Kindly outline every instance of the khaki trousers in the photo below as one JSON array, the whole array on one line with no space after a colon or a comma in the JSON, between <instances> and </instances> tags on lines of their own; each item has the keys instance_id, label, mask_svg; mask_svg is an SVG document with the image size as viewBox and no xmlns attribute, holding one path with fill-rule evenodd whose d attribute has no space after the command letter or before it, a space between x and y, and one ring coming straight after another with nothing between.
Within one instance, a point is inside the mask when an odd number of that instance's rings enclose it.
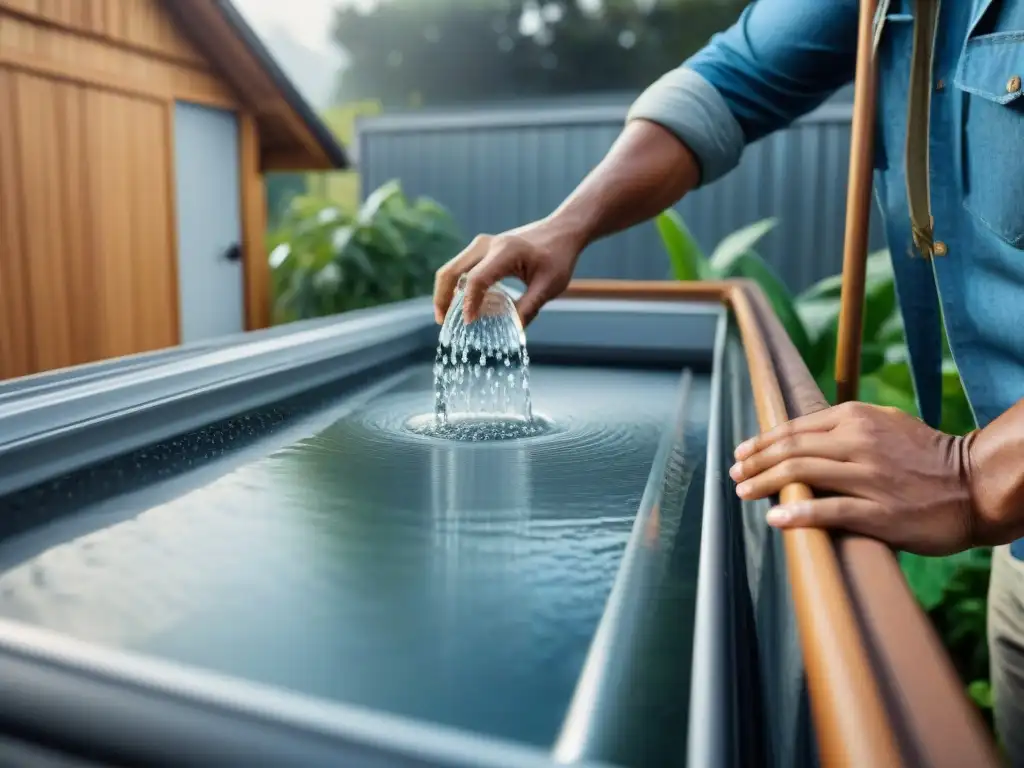
<instances>
[{"instance_id":1,"label":"khaki trousers","mask_svg":"<svg viewBox=\"0 0 1024 768\"><path fill-rule=\"evenodd\" d=\"M988 598L988 638L995 724L1009 764L1014 768L1024 768L1024 561L1016 560L1010 554L1008 545L994 548Z\"/></svg>"}]
</instances>

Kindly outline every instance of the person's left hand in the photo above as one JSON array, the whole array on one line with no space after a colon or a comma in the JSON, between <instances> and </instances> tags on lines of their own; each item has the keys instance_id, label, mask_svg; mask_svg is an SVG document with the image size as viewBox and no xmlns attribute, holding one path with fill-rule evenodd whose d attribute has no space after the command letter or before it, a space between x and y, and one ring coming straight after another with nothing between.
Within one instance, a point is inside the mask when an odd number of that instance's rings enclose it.
<instances>
[{"instance_id":1,"label":"person's left hand","mask_svg":"<svg viewBox=\"0 0 1024 768\"><path fill-rule=\"evenodd\" d=\"M976 544L976 513L972 505L969 454L972 436L964 438L941 433L897 409L850 402L793 420L742 444L735 450L736 464L729 470L741 499L758 499L775 495L787 484L798 482L836 495L777 507L768 514L768 523L779 528L806 527L837 528L874 537L904 550L927 555L949 554Z\"/></svg>"}]
</instances>

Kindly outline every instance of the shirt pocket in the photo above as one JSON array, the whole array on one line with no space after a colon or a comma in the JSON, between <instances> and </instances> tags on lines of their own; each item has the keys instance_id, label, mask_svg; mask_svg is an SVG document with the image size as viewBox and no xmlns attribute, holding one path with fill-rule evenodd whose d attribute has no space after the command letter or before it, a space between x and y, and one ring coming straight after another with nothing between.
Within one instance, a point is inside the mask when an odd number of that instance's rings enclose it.
<instances>
[{"instance_id":1,"label":"shirt pocket","mask_svg":"<svg viewBox=\"0 0 1024 768\"><path fill-rule=\"evenodd\" d=\"M962 175L965 208L977 219L1000 238L1017 248L1024 248L1024 97L1024 27L1013 31L1001 31L969 37L957 68L955 84L964 94L962 121L963 134Z\"/></svg>"}]
</instances>

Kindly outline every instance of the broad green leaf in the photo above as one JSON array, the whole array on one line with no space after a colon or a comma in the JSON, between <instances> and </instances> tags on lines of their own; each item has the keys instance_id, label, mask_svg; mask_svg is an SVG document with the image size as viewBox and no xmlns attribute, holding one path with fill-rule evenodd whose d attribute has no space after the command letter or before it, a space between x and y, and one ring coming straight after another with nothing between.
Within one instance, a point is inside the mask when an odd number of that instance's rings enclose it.
<instances>
[{"instance_id":1,"label":"broad green leaf","mask_svg":"<svg viewBox=\"0 0 1024 768\"><path fill-rule=\"evenodd\" d=\"M798 298L794 302L794 306L804 325L809 338L816 341L823 336L834 335L838 323L839 307L839 301L826 297L807 299Z\"/></svg>"},{"instance_id":2,"label":"broad green leaf","mask_svg":"<svg viewBox=\"0 0 1024 768\"><path fill-rule=\"evenodd\" d=\"M735 257L726 265L726 269L719 276L726 279L733 278L746 278L755 281L763 290L778 318L799 352L802 358L806 360L811 350L811 343L800 317L797 313L792 296L786 286L767 262L754 252L749 251Z\"/></svg>"},{"instance_id":3,"label":"broad green leaf","mask_svg":"<svg viewBox=\"0 0 1024 768\"><path fill-rule=\"evenodd\" d=\"M811 344L810 349L804 360L815 379L826 375L831 378L834 373L836 336L838 323L838 303L833 299L825 298L823 299L802 300L795 302L795 308L803 323Z\"/></svg>"},{"instance_id":4,"label":"broad green leaf","mask_svg":"<svg viewBox=\"0 0 1024 768\"><path fill-rule=\"evenodd\" d=\"M384 184L369 195L359 211L358 218L361 224L368 224L388 202L399 196L402 196L401 183L395 179Z\"/></svg>"},{"instance_id":5,"label":"broad green leaf","mask_svg":"<svg viewBox=\"0 0 1024 768\"><path fill-rule=\"evenodd\" d=\"M709 260L712 274L723 276L732 269L731 265L737 260L742 258L753 249L760 240L777 225L778 221L774 218L768 218L753 223L733 232L721 240L714 250Z\"/></svg>"},{"instance_id":6,"label":"broad green leaf","mask_svg":"<svg viewBox=\"0 0 1024 768\"><path fill-rule=\"evenodd\" d=\"M969 697L973 700L978 707L984 710L989 710L993 708L993 700L990 681L982 679L971 681L967 689Z\"/></svg>"},{"instance_id":7,"label":"broad green leaf","mask_svg":"<svg viewBox=\"0 0 1024 768\"><path fill-rule=\"evenodd\" d=\"M900 553L899 558L901 567L911 589L924 609L930 611L940 604L947 589L961 565L970 562L973 557L969 551L943 557L927 557L905 552Z\"/></svg>"},{"instance_id":8,"label":"broad green leaf","mask_svg":"<svg viewBox=\"0 0 1024 768\"><path fill-rule=\"evenodd\" d=\"M399 228L394 225L387 217L380 215L370 223L363 224L359 231L359 238L361 242L372 244L374 248L388 252L391 257L405 257L408 253L407 246Z\"/></svg>"},{"instance_id":9,"label":"broad green leaf","mask_svg":"<svg viewBox=\"0 0 1024 768\"><path fill-rule=\"evenodd\" d=\"M876 335L877 341L881 343L903 343L905 339L904 322L901 312L895 311L879 325Z\"/></svg>"},{"instance_id":10,"label":"broad green leaf","mask_svg":"<svg viewBox=\"0 0 1024 768\"><path fill-rule=\"evenodd\" d=\"M336 257L341 256L354 238L356 231L355 226L348 226L340 227L333 232L331 237L331 241L334 251Z\"/></svg>"},{"instance_id":11,"label":"broad green leaf","mask_svg":"<svg viewBox=\"0 0 1024 768\"><path fill-rule=\"evenodd\" d=\"M859 384L859 399L865 402L880 406L895 407L911 415L917 415L917 408L916 401L912 393L890 384L876 374L862 375Z\"/></svg>"},{"instance_id":12,"label":"broad green leaf","mask_svg":"<svg viewBox=\"0 0 1024 768\"><path fill-rule=\"evenodd\" d=\"M953 361L948 359L943 362L942 375L943 379L942 386L943 393L942 400L942 415L941 430L949 434L964 435L978 427L962 384L960 376Z\"/></svg>"},{"instance_id":13,"label":"broad green leaf","mask_svg":"<svg viewBox=\"0 0 1024 768\"><path fill-rule=\"evenodd\" d=\"M328 264L313 276L313 285L319 294L324 295L324 294L331 295L335 294L340 286L342 273L337 264L332 262Z\"/></svg>"},{"instance_id":14,"label":"broad green leaf","mask_svg":"<svg viewBox=\"0 0 1024 768\"><path fill-rule=\"evenodd\" d=\"M430 197L422 196L416 199L414 204L409 210L421 216L434 227L442 229L453 235L458 235L458 229L454 219L449 212L439 203Z\"/></svg>"},{"instance_id":15,"label":"broad green leaf","mask_svg":"<svg viewBox=\"0 0 1024 768\"><path fill-rule=\"evenodd\" d=\"M361 244L353 240L349 244L343 253L338 255L343 263L350 264L357 268L365 277L370 278L374 276L375 270L373 262Z\"/></svg>"},{"instance_id":16,"label":"broad green leaf","mask_svg":"<svg viewBox=\"0 0 1024 768\"><path fill-rule=\"evenodd\" d=\"M882 345L867 343L862 343L861 353L860 370L862 375L870 375L875 373L882 368L885 363L886 348Z\"/></svg>"},{"instance_id":17,"label":"broad green leaf","mask_svg":"<svg viewBox=\"0 0 1024 768\"><path fill-rule=\"evenodd\" d=\"M699 245L688 229L680 214L673 209L668 209L657 217L655 223L669 259L674 279L682 281L696 281L706 279L708 275L708 265Z\"/></svg>"},{"instance_id":18,"label":"broad green leaf","mask_svg":"<svg viewBox=\"0 0 1024 768\"><path fill-rule=\"evenodd\" d=\"M798 302L827 299L833 299L837 300L840 297L842 284L842 274L836 274L822 279L812 285L799 294L797 298Z\"/></svg>"},{"instance_id":19,"label":"broad green leaf","mask_svg":"<svg viewBox=\"0 0 1024 768\"><path fill-rule=\"evenodd\" d=\"M894 315L899 315L895 286L895 280L888 257L888 251L882 251L871 256L869 277L866 281L865 292L865 302L863 322L863 339L873 341L879 340L881 330Z\"/></svg>"},{"instance_id":20,"label":"broad green leaf","mask_svg":"<svg viewBox=\"0 0 1024 768\"><path fill-rule=\"evenodd\" d=\"M865 271L865 285L867 291L876 282L891 279L892 275L892 266L888 249L883 249L868 255ZM798 296L798 300L821 298L839 298L842 284L842 273L824 278L807 289Z\"/></svg>"},{"instance_id":21,"label":"broad green leaf","mask_svg":"<svg viewBox=\"0 0 1024 768\"><path fill-rule=\"evenodd\" d=\"M834 371L830 370L822 370L815 378L816 383L828 403L835 405L837 401L837 394L836 385L834 377Z\"/></svg>"},{"instance_id":22,"label":"broad green leaf","mask_svg":"<svg viewBox=\"0 0 1024 768\"><path fill-rule=\"evenodd\" d=\"M889 385L909 393L913 392L912 374L905 345L886 345L884 363L877 372L878 377L883 380Z\"/></svg>"}]
</instances>

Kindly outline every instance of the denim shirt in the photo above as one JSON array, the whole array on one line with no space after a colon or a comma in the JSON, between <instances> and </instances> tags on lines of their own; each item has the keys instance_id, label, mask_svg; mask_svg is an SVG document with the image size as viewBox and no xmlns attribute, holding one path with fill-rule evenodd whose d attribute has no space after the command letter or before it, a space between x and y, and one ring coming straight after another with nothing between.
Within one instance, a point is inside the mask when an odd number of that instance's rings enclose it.
<instances>
[{"instance_id":1,"label":"denim shirt","mask_svg":"<svg viewBox=\"0 0 1024 768\"><path fill-rule=\"evenodd\" d=\"M891 0L877 51L879 76L874 168L875 195L884 217L920 411L926 423L938 425L941 407L941 325L944 321L950 346L978 425L982 427L1024 397L1024 89L1024 0L942 0L935 46L929 146L931 201L935 239L945 253L927 261L913 250L905 177L906 114L913 27L913 0ZM629 117L655 121L675 133L697 155L705 185L736 166L745 145L783 127L819 105L854 77L858 20L858 0L758 0L747 7L733 27L713 37L706 47L650 87L632 106ZM1013 553L1024 554L1024 543L1016 542Z\"/></svg>"}]
</instances>

